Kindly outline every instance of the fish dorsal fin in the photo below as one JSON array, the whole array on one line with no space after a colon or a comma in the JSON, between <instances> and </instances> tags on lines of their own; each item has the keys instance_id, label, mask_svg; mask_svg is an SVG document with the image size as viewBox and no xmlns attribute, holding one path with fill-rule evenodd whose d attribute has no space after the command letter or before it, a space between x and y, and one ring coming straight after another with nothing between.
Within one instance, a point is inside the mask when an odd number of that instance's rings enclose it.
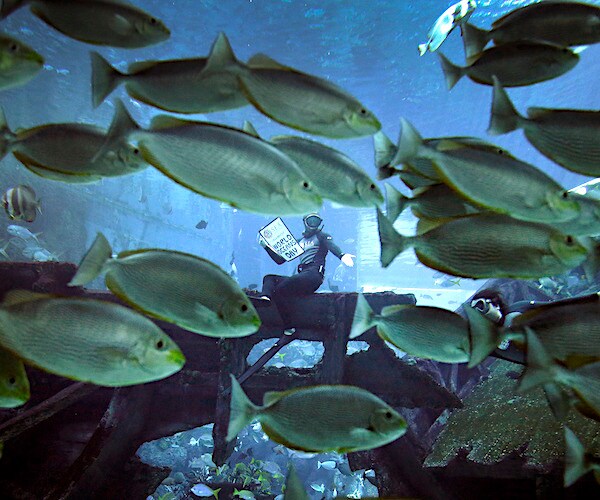
<instances>
[{"instance_id":1,"label":"fish dorsal fin","mask_svg":"<svg viewBox=\"0 0 600 500\"><path fill-rule=\"evenodd\" d=\"M284 65L278 62L266 55L261 53L257 53L248 60L248 66L252 68L276 69L285 70L293 70L293 68Z\"/></svg>"},{"instance_id":2,"label":"fish dorsal fin","mask_svg":"<svg viewBox=\"0 0 600 500\"><path fill-rule=\"evenodd\" d=\"M571 305L584 304L592 304L597 303L600 299L600 293L594 293L592 294L561 300L559 303L555 302L550 302L538 305L537 305L517 316L512 320L511 325L512 328L520 328L528 325L529 322L535 319L538 315L550 310L554 309L557 307L563 307Z\"/></svg>"},{"instance_id":3,"label":"fish dorsal fin","mask_svg":"<svg viewBox=\"0 0 600 500\"><path fill-rule=\"evenodd\" d=\"M238 62L234 54L228 39L224 32L220 32L214 42L205 66L204 71L220 71L225 67Z\"/></svg>"},{"instance_id":4,"label":"fish dorsal fin","mask_svg":"<svg viewBox=\"0 0 600 500\"><path fill-rule=\"evenodd\" d=\"M381 316L389 316L395 313L408 308L410 307L414 307L413 305L409 304L395 304L397 305L392 305L383 307L381 311Z\"/></svg>"},{"instance_id":5,"label":"fish dorsal fin","mask_svg":"<svg viewBox=\"0 0 600 500\"><path fill-rule=\"evenodd\" d=\"M153 118L151 122L151 130L157 130L169 128L174 128L184 126L194 122L189 121L178 118L168 115L160 115Z\"/></svg>"},{"instance_id":6,"label":"fish dorsal fin","mask_svg":"<svg viewBox=\"0 0 600 500\"><path fill-rule=\"evenodd\" d=\"M463 143L458 142L451 139L442 139L436 144L435 148L437 151L442 152L458 150L463 149L467 146Z\"/></svg>"},{"instance_id":7,"label":"fish dorsal fin","mask_svg":"<svg viewBox=\"0 0 600 500\"><path fill-rule=\"evenodd\" d=\"M150 250L158 250L156 249L135 249L133 250L125 250L119 253L117 256L119 259L134 255L145 253L149 251Z\"/></svg>"},{"instance_id":8,"label":"fish dorsal fin","mask_svg":"<svg viewBox=\"0 0 600 500\"><path fill-rule=\"evenodd\" d=\"M303 389L302 387L293 388L285 391L271 391L264 393L263 398L263 406L266 407L270 406L274 404L284 397L299 391Z\"/></svg>"},{"instance_id":9,"label":"fish dorsal fin","mask_svg":"<svg viewBox=\"0 0 600 500\"><path fill-rule=\"evenodd\" d=\"M246 120L245 119L243 126L243 131L250 135L251 135L257 138L261 138L260 137L257 131L250 121Z\"/></svg>"},{"instance_id":10,"label":"fish dorsal fin","mask_svg":"<svg viewBox=\"0 0 600 500\"><path fill-rule=\"evenodd\" d=\"M128 73L133 74L133 73L137 73L148 69L153 67L157 65L158 61L151 60L149 61L140 61L132 63L128 66Z\"/></svg>"},{"instance_id":11,"label":"fish dorsal fin","mask_svg":"<svg viewBox=\"0 0 600 500\"><path fill-rule=\"evenodd\" d=\"M542 118L547 115L551 113L552 113L553 110L547 108L535 107L530 107L527 109L528 117L531 119L537 119Z\"/></svg>"},{"instance_id":12,"label":"fish dorsal fin","mask_svg":"<svg viewBox=\"0 0 600 500\"><path fill-rule=\"evenodd\" d=\"M2 305L5 306L11 306L39 300L51 298L56 296L56 295L37 293L26 290L17 289L19 290L11 290L6 293L3 300Z\"/></svg>"}]
</instances>

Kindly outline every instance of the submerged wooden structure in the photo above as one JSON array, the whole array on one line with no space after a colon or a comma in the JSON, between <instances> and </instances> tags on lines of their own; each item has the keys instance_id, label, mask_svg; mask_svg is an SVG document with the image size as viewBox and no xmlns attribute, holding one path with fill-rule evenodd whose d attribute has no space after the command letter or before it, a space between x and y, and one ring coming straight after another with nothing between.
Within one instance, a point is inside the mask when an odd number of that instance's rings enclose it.
<instances>
[{"instance_id":1,"label":"submerged wooden structure","mask_svg":"<svg viewBox=\"0 0 600 500\"><path fill-rule=\"evenodd\" d=\"M231 451L225 440L229 409L229 374L239 375L247 368L246 359L253 346L263 339L280 338L282 322L273 307L258 309L264 324L256 334L241 339L221 340L198 335L160 321L156 321L178 344L186 355L187 363L182 371L165 380L127 388L112 389L77 383L28 367L32 398L23 408L0 411L0 441L5 441L3 457L0 461L0 497L7 499L145 499L170 472L141 463L134 453L145 442L214 422L214 463L224 463ZM367 388L401 411L410 424L410 430L404 437L382 448L348 455L352 469L375 469L380 495L439 499L496 497L492 492L506 491L506 480L512 483L512 498L539 498L538 475L527 472L517 456L494 466L479 467L459 459L443 470L424 468L422 462L435 435L434 421L445 409L461 407L461 399L479 380L486 366L471 370L459 365L444 365L423 360L402 361L371 331L359 339L369 341L370 349L347 357L346 346L357 294L316 294L297 301L296 339L322 342L325 350L322 360L314 367L305 369L277 368L262 369L243 385L252 400L259 401L266 391L320 383L344 383ZM62 263L0 263L0 295L15 288L69 295L82 295L114 301L119 301L109 292L93 292L66 286L76 269L75 265ZM376 311L385 305L415 302L414 295L366 294ZM221 490L221 498L230 498L231 491ZM549 484L554 484L558 476L555 472ZM480 483L486 477L487 488Z\"/></svg>"}]
</instances>

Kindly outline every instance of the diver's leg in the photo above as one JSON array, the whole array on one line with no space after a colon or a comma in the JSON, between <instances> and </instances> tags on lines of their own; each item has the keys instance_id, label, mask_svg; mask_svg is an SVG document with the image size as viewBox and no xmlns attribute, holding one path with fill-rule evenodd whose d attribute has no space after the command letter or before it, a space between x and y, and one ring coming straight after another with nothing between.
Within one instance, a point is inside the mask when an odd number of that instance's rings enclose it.
<instances>
[{"instance_id":1,"label":"diver's leg","mask_svg":"<svg viewBox=\"0 0 600 500\"><path fill-rule=\"evenodd\" d=\"M321 285L323 281L323 277L316 268L313 270L307 270L303 272L284 279L275 287L272 297L282 318L285 330L293 327L290 320L290 314L293 308L292 303L294 298L309 295L315 292Z\"/></svg>"}]
</instances>

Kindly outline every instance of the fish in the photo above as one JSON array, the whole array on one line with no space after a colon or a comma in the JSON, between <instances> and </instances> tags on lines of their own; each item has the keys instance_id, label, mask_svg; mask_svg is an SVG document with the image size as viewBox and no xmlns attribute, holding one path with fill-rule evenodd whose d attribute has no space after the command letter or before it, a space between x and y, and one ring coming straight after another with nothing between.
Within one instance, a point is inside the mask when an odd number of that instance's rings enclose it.
<instances>
[{"instance_id":1,"label":"fish","mask_svg":"<svg viewBox=\"0 0 600 500\"><path fill-rule=\"evenodd\" d=\"M283 135L270 138L269 142L295 162L303 173L308 177L315 189L321 197L344 206L359 207L377 206L383 202L383 195L378 187L362 168L342 152L313 140L296 136ZM244 129L248 131L246 123Z\"/></svg>"},{"instance_id":2,"label":"fish","mask_svg":"<svg viewBox=\"0 0 600 500\"><path fill-rule=\"evenodd\" d=\"M329 289L334 293L339 291L339 286L333 284L329 278L328 277L328 281L327 281Z\"/></svg>"},{"instance_id":3,"label":"fish","mask_svg":"<svg viewBox=\"0 0 600 500\"><path fill-rule=\"evenodd\" d=\"M247 63L248 70L238 77L243 92L252 105L259 111L275 121L292 128L316 135L332 138L351 138L374 134L381 128L381 124L374 114L355 98L343 89L328 81L283 65L263 54L255 54Z\"/></svg>"},{"instance_id":4,"label":"fish","mask_svg":"<svg viewBox=\"0 0 600 500\"><path fill-rule=\"evenodd\" d=\"M207 227L208 223L206 220L202 220L198 222L195 227L198 229L204 229Z\"/></svg>"},{"instance_id":5,"label":"fish","mask_svg":"<svg viewBox=\"0 0 600 500\"><path fill-rule=\"evenodd\" d=\"M193 437L191 439L190 437L189 445L192 446L199 446L201 440Z\"/></svg>"},{"instance_id":6,"label":"fish","mask_svg":"<svg viewBox=\"0 0 600 500\"><path fill-rule=\"evenodd\" d=\"M258 284L254 283L252 283L247 286L248 290L256 290L258 288Z\"/></svg>"},{"instance_id":7,"label":"fish","mask_svg":"<svg viewBox=\"0 0 600 500\"><path fill-rule=\"evenodd\" d=\"M443 145L439 144L434 148L426 144L418 133L407 120L401 118L402 128L394 162L402 163L417 157L424 157L433 161L436 169L445 183L478 208L486 208L495 212L507 214L516 219L535 222L562 222L574 219L579 214L581 209L578 203L570 198L570 194L551 177L532 165L504 155L501 148L494 152L479 148L465 147L450 140Z\"/></svg>"},{"instance_id":8,"label":"fish","mask_svg":"<svg viewBox=\"0 0 600 500\"><path fill-rule=\"evenodd\" d=\"M179 371L185 363L185 357L177 345L149 319L130 309L121 305L94 299L66 298L33 293L21 290L7 292L0 308L0 344L27 363L54 374L75 380L103 386L118 387L144 383L162 379Z\"/></svg>"},{"instance_id":9,"label":"fish","mask_svg":"<svg viewBox=\"0 0 600 500\"><path fill-rule=\"evenodd\" d=\"M231 277L211 261L187 253L157 249L143 249L121 252L113 259L111 246L101 232L97 237L81 262L76 274L69 282L69 286L82 286L104 272L106 285L114 294L133 307L149 315L177 325L192 332L214 337L240 337L250 335L258 330L261 320L250 300Z\"/></svg>"},{"instance_id":10,"label":"fish","mask_svg":"<svg viewBox=\"0 0 600 500\"><path fill-rule=\"evenodd\" d=\"M36 262L42 262L59 261L58 256L54 254L48 250L39 246L26 246L22 251L23 256Z\"/></svg>"},{"instance_id":11,"label":"fish","mask_svg":"<svg viewBox=\"0 0 600 500\"><path fill-rule=\"evenodd\" d=\"M566 397L568 404L572 404L570 400L575 400L574 406L581 414L600 422L600 362L591 362L573 370L565 368L555 361L551 357L543 346L535 332L526 326L527 365L519 381L517 391L523 393L541 385L553 387L560 389L567 388L571 390L571 395ZM553 391L549 399L551 406L561 406L552 399L557 397ZM546 392L547 398L550 393Z\"/></svg>"},{"instance_id":12,"label":"fish","mask_svg":"<svg viewBox=\"0 0 600 500\"><path fill-rule=\"evenodd\" d=\"M9 129L3 112L0 109L0 152L11 153L27 168L37 175L67 182L92 182L101 178L117 176L140 172L149 166L142 158L138 149L94 125L77 123L55 123L43 125L24 130L20 130L15 134ZM121 102L117 102L110 130L116 134L120 130L123 120L128 120L128 115ZM110 146L104 146L109 141Z\"/></svg>"},{"instance_id":13,"label":"fish","mask_svg":"<svg viewBox=\"0 0 600 500\"><path fill-rule=\"evenodd\" d=\"M35 191L29 185L18 185L18 186L7 190L2 197L2 204L8 216L12 220L21 220L27 222L33 222L38 212L41 214L41 206L40 201L37 197Z\"/></svg>"},{"instance_id":14,"label":"fish","mask_svg":"<svg viewBox=\"0 0 600 500\"><path fill-rule=\"evenodd\" d=\"M149 46L163 41L169 38L170 32L160 19L122 0L18 0L1 13L6 15L24 5L30 5L31 12L47 24L63 34L73 39L91 44L125 48L137 48Z\"/></svg>"},{"instance_id":15,"label":"fish","mask_svg":"<svg viewBox=\"0 0 600 500\"><path fill-rule=\"evenodd\" d=\"M210 488L207 484L199 483L193 486L190 490L195 496L200 497L209 497L213 496L218 500L218 494L221 488L215 489Z\"/></svg>"},{"instance_id":16,"label":"fish","mask_svg":"<svg viewBox=\"0 0 600 500\"><path fill-rule=\"evenodd\" d=\"M418 259L427 266L453 276L471 278L519 278L523 279L562 274L585 262L594 254L588 241L561 233L547 225L517 220L501 214L480 214L454 219L424 233L411 237L398 234L391 223L378 208L377 215L381 247L380 261L383 267L387 267L399 253L413 246Z\"/></svg>"},{"instance_id":17,"label":"fish","mask_svg":"<svg viewBox=\"0 0 600 500\"><path fill-rule=\"evenodd\" d=\"M12 236L21 240L26 243L34 242L39 245L40 243L38 237L41 233L34 234L26 228L22 226L16 225L9 225L6 229L7 233Z\"/></svg>"},{"instance_id":18,"label":"fish","mask_svg":"<svg viewBox=\"0 0 600 500\"><path fill-rule=\"evenodd\" d=\"M434 300L432 296L428 294L420 294L421 298L428 300Z\"/></svg>"},{"instance_id":19,"label":"fish","mask_svg":"<svg viewBox=\"0 0 600 500\"><path fill-rule=\"evenodd\" d=\"M485 85L493 85L492 75L495 75L505 87L515 87L531 85L559 77L574 68L580 60L579 55L568 48L544 42L523 40L492 47L475 56L464 68L450 62L443 54L438 53L448 90L452 89L461 78L466 75L474 82Z\"/></svg>"},{"instance_id":20,"label":"fish","mask_svg":"<svg viewBox=\"0 0 600 500\"><path fill-rule=\"evenodd\" d=\"M584 447L573 431L568 427L564 425L565 449L565 459L564 482L565 488L568 488L589 472L594 470L594 475L597 481L600 481L600 458L586 451Z\"/></svg>"},{"instance_id":21,"label":"fish","mask_svg":"<svg viewBox=\"0 0 600 500\"><path fill-rule=\"evenodd\" d=\"M433 281L436 286L440 286L444 288L450 288L454 286L460 286L460 278L456 279L451 279L447 278L445 279L439 278Z\"/></svg>"},{"instance_id":22,"label":"fish","mask_svg":"<svg viewBox=\"0 0 600 500\"><path fill-rule=\"evenodd\" d=\"M385 185L386 195L386 215L393 223L406 207L410 207L415 217L439 220L447 220L461 216L471 214L482 212L454 190L444 184L437 184L413 190L412 197L405 196L391 185L386 183Z\"/></svg>"},{"instance_id":23,"label":"fish","mask_svg":"<svg viewBox=\"0 0 600 500\"><path fill-rule=\"evenodd\" d=\"M234 494L233 492L234 497L238 497L242 499L243 500L254 500L255 496L251 491L247 490L239 490L236 488L234 488Z\"/></svg>"},{"instance_id":24,"label":"fish","mask_svg":"<svg viewBox=\"0 0 600 500\"><path fill-rule=\"evenodd\" d=\"M317 469L323 468L327 470L332 470L336 468L337 467L337 463L333 460L328 460L323 462L319 461L318 461L317 465Z\"/></svg>"},{"instance_id":25,"label":"fish","mask_svg":"<svg viewBox=\"0 0 600 500\"><path fill-rule=\"evenodd\" d=\"M304 488L303 484L298 476L292 463L290 464L285 484L285 488L282 500L309 500L309 497Z\"/></svg>"},{"instance_id":26,"label":"fish","mask_svg":"<svg viewBox=\"0 0 600 500\"><path fill-rule=\"evenodd\" d=\"M98 52L91 52L92 70L92 102L95 109L117 88L123 83L128 94L133 98L144 103L166 111L178 113L207 113L234 109L249 105L239 85L237 76L243 66L236 58L225 34L221 32L214 42L208 57L157 61L153 60L138 62L130 64L126 73L121 72L112 67Z\"/></svg>"},{"instance_id":27,"label":"fish","mask_svg":"<svg viewBox=\"0 0 600 500\"><path fill-rule=\"evenodd\" d=\"M239 432L255 418L260 422L263 430L272 440L292 449L311 452L335 451L339 453L371 449L392 442L404 434L407 429L406 421L392 408L379 398L366 390L357 387L338 385L325 385L297 388L283 392L269 392L265 394L262 407L254 405L247 397L236 379L231 375L232 390L230 419L227 436L227 442L233 440Z\"/></svg>"},{"instance_id":28,"label":"fish","mask_svg":"<svg viewBox=\"0 0 600 500\"><path fill-rule=\"evenodd\" d=\"M600 42L600 8L594 5L570 1L546 1L527 5L513 10L495 21L492 25L492 29L486 30L467 24L462 25L463 31L463 39L467 58L482 51L489 40L493 40L496 45L527 39L544 41L554 43L561 46L582 46Z\"/></svg>"},{"instance_id":29,"label":"fish","mask_svg":"<svg viewBox=\"0 0 600 500\"><path fill-rule=\"evenodd\" d=\"M427 42L418 46L419 55L423 56L428 50L433 52L439 48L453 29L462 23L466 22L477 7L476 0L460 0L460 1L448 7L436 21L429 31Z\"/></svg>"},{"instance_id":30,"label":"fish","mask_svg":"<svg viewBox=\"0 0 600 500\"><path fill-rule=\"evenodd\" d=\"M318 492L320 493L324 493L325 489L325 487L323 483L312 483L310 486L313 490Z\"/></svg>"},{"instance_id":31,"label":"fish","mask_svg":"<svg viewBox=\"0 0 600 500\"><path fill-rule=\"evenodd\" d=\"M30 396L30 386L23 362L19 357L1 347L0 348L0 408L13 408L21 406L29 400Z\"/></svg>"},{"instance_id":32,"label":"fish","mask_svg":"<svg viewBox=\"0 0 600 500\"><path fill-rule=\"evenodd\" d=\"M529 142L543 155L567 169L574 172L594 177L600 176L600 121L600 111L564 109L551 109L535 107L530 107L527 111L528 117L524 117L518 113L498 79L494 77L494 86L490 125L487 132L496 135L510 132L518 128L522 128Z\"/></svg>"},{"instance_id":33,"label":"fish","mask_svg":"<svg viewBox=\"0 0 600 500\"><path fill-rule=\"evenodd\" d=\"M303 214L319 210L323 200L313 188L310 181L292 160L268 143L238 129L211 123L182 120L167 116L158 116L153 119L150 129L142 130L130 117L126 127L108 134L123 140L134 137L145 161L154 166L177 183L201 195L228 203L235 208L257 213L272 214ZM111 149L111 142L106 142L105 148Z\"/></svg>"},{"instance_id":34,"label":"fish","mask_svg":"<svg viewBox=\"0 0 600 500\"><path fill-rule=\"evenodd\" d=\"M380 337L412 356L447 363L463 363L469 361L470 351L469 328L467 321L456 313L438 307L406 305L397 305L387 306L382 309L380 315L375 313L363 295L358 295L349 338L354 339L373 327L377 327L377 332Z\"/></svg>"},{"instance_id":35,"label":"fish","mask_svg":"<svg viewBox=\"0 0 600 500\"><path fill-rule=\"evenodd\" d=\"M44 63L44 59L30 47L16 39L4 34L0 34L0 59L2 62L0 69L0 90L4 90L24 85L34 78L42 70Z\"/></svg>"}]
</instances>

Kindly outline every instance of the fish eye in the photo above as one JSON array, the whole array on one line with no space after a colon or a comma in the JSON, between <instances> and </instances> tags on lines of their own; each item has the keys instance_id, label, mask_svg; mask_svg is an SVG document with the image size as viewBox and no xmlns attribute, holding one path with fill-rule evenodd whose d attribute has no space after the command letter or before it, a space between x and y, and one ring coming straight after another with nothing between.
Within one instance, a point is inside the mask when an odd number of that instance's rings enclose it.
<instances>
[{"instance_id":1,"label":"fish eye","mask_svg":"<svg viewBox=\"0 0 600 500\"><path fill-rule=\"evenodd\" d=\"M359 112L360 114L364 116L365 115L367 114L367 110L363 108L361 108Z\"/></svg>"},{"instance_id":2,"label":"fish eye","mask_svg":"<svg viewBox=\"0 0 600 500\"><path fill-rule=\"evenodd\" d=\"M502 155L504 154L504 150L499 148L497 149L497 153L498 155Z\"/></svg>"},{"instance_id":3,"label":"fish eye","mask_svg":"<svg viewBox=\"0 0 600 500\"><path fill-rule=\"evenodd\" d=\"M308 189L309 187L309 183L305 181L303 183L303 187L304 189Z\"/></svg>"},{"instance_id":4,"label":"fish eye","mask_svg":"<svg viewBox=\"0 0 600 500\"><path fill-rule=\"evenodd\" d=\"M371 190L375 190L376 188L375 184L371 183L373 184L370 184L369 189Z\"/></svg>"},{"instance_id":5,"label":"fish eye","mask_svg":"<svg viewBox=\"0 0 600 500\"><path fill-rule=\"evenodd\" d=\"M157 24L157 22L156 18L152 17L151 17L149 21L150 21L150 24L155 25Z\"/></svg>"},{"instance_id":6,"label":"fish eye","mask_svg":"<svg viewBox=\"0 0 600 500\"><path fill-rule=\"evenodd\" d=\"M139 155L140 152L138 148L134 148L133 150L133 154L135 155Z\"/></svg>"},{"instance_id":7,"label":"fish eye","mask_svg":"<svg viewBox=\"0 0 600 500\"><path fill-rule=\"evenodd\" d=\"M13 376L14 377L10 377L9 380L8 379L10 385L15 385L16 381L16 378Z\"/></svg>"},{"instance_id":8,"label":"fish eye","mask_svg":"<svg viewBox=\"0 0 600 500\"><path fill-rule=\"evenodd\" d=\"M241 311L244 312L248 311L248 306L246 304L242 304L241 307Z\"/></svg>"},{"instance_id":9,"label":"fish eye","mask_svg":"<svg viewBox=\"0 0 600 500\"><path fill-rule=\"evenodd\" d=\"M391 420L393 417L393 415L391 411L387 410L384 415L385 419L387 420Z\"/></svg>"},{"instance_id":10,"label":"fish eye","mask_svg":"<svg viewBox=\"0 0 600 500\"><path fill-rule=\"evenodd\" d=\"M569 235L566 237L566 241L567 245L572 245L574 241L574 240L572 236Z\"/></svg>"},{"instance_id":11,"label":"fish eye","mask_svg":"<svg viewBox=\"0 0 600 500\"><path fill-rule=\"evenodd\" d=\"M165 346L165 344L163 340L161 339L156 342L156 347L158 350L162 350Z\"/></svg>"},{"instance_id":12,"label":"fish eye","mask_svg":"<svg viewBox=\"0 0 600 500\"><path fill-rule=\"evenodd\" d=\"M567 197L569 196L567 191L564 191L562 194L562 198L565 199L569 198Z\"/></svg>"},{"instance_id":13,"label":"fish eye","mask_svg":"<svg viewBox=\"0 0 600 500\"><path fill-rule=\"evenodd\" d=\"M9 47L10 52L16 52L18 49L18 45L16 43L12 43Z\"/></svg>"}]
</instances>

